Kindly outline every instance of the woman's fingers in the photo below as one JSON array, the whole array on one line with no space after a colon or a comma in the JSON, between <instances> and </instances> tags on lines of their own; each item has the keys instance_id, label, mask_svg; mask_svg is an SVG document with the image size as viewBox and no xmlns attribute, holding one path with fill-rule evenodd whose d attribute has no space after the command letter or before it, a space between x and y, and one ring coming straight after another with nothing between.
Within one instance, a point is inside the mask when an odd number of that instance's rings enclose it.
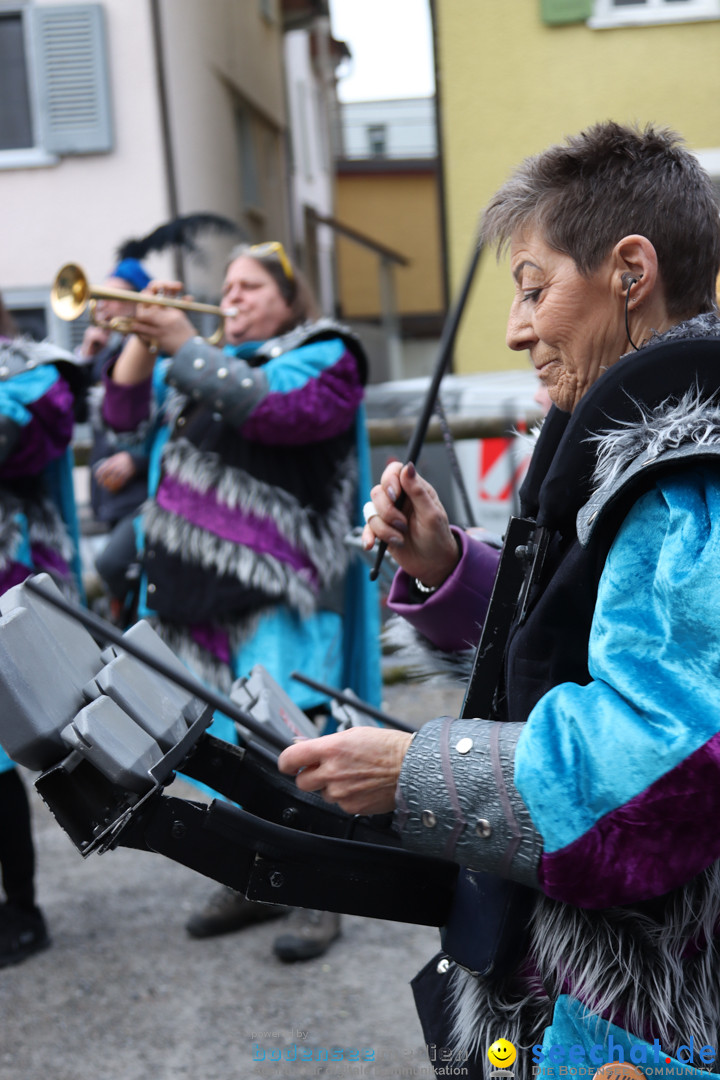
<instances>
[{"instance_id":1,"label":"woman's fingers","mask_svg":"<svg viewBox=\"0 0 720 1080\"><path fill-rule=\"evenodd\" d=\"M384 472L380 483L372 488L370 494L374 513L367 503L365 509L366 524L363 530L362 541L366 550L371 550L376 539L395 546L401 546L408 531L408 519L405 513L395 505L399 493L401 489L399 475L402 465L398 462L394 462Z\"/></svg>"},{"instance_id":2,"label":"woman's fingers","mask_svg":"<svg viewBox=\"0 0 720 1080\"><path fill-rule=\"evenodd\" d=\"M338 803L347 813L383 813L394 809L394 795L404 756L412 737L407 733L377 728L355 728L348 731L299 742L283 751L278 760L279 771L295 776L297 786L303 790L321 793L327 801Z\"/></svg>"}]
</instances>

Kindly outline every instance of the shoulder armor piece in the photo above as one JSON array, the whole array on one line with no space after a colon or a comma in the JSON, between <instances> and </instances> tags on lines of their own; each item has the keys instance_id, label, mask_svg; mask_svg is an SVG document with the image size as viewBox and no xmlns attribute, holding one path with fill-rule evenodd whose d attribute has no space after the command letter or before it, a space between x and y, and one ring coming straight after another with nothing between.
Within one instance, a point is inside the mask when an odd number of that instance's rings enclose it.
<instances>
[{"instance_id":1,"label":"shoulder armor piece","mask_svg":"<svg viewBox=\"0 0 720 1080\"><path fill-rule=\"evenodd\" d=\"M705 443L690 442L678 447L658 453L651 448L645 452L618 475L612 484L605 484L596 490L579 512L577 518L577 535L582 546L587 547L595 531L610 509L616 506L622 497L629 495L633 486L644 486L649 476L662 472L667 472L675 466L710 460L720 463L720 443L709 442Z\"/></svg>"},{"instance_id":2,"label":"shoulder armor piece","mask_svg":"<svg viewBox=\"0 0 720 1080\"><path fill-rule=\"evenodd\" d=\"M0 381L4 381L24 372L45 364L51 364L60 362L71 363L77 366L83 365L73 354L46 341L36 342L28 338L17 338L10 341L0 342Z\"/></svg>"},{"instance_id":3,"label":"shoulder armor piece","mask_svg":"<svg viewBox=\"0 0 720 1080\"><path fill-rule=\"evenodd\" d=\"M257 354L271 359L297 348L313 340L325 337L339 337L348 342L352 347L354 352L364 356L364 351L359 339L351 329L327 317L323 317L315 320L306 322L284 334L267 340L257 349Z\"/></svg>"}]
</instances>

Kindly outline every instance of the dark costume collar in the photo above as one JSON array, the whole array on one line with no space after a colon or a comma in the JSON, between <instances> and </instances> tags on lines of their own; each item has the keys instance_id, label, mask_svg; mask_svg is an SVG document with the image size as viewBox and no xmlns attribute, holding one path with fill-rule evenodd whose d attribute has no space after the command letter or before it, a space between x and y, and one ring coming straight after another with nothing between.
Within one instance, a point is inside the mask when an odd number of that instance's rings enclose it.
<instances>
[{"instance_id":1,"label":"dark costume collar","mask_svg":"<svg viewBox=\"0 0 720 1080\"><path fill-rule=\"evenodd\" d=\"M571 415L554 408L548 414L520 494L524 513L537 518L538 522L562 533L574 532L577 514L591 496L598 453L596 435L623 430L641 421L644 414L652 411L663 403L678 404L691 388L701 400L711 401L720 391L720 324L716 324L716 337L674 337L658 339L635 353L624 356L597 381L581 400Z\"/></svg>"}]
</instances>

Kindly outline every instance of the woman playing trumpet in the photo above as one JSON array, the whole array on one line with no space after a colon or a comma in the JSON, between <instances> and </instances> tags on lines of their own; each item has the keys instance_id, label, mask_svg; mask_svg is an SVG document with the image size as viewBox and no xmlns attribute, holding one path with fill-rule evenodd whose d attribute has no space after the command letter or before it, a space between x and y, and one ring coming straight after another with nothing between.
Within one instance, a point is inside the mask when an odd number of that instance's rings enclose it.
<instances>
[{"instance_id":1,"label":"woman playing trumpet","mask_svg":"<svg viewBox=\"0 0 720 1080\"><path fill-rule=\"evenodd\" d=\"M225 275L221 306L233 312L225 321L225 348L215 349L200 338L182 311L148 304L138 307L133 336L106 377L105 420L115 431L140 430L152 412L153 393L160 402L164 424L150 464L151 496L142 515L144 573L140 611L153 614L158 630L178 655L212 686L227 692L233 680L260 662L304 710L323 705L322 698L288 677L295 668L324 683L353 686L360 696L378 700L377 627L363 621L364 603L373 608L362 568L349 566L344 538L358 520L361 482L367 478L361 406L367 374L366 356L356 337L329 320L316 318L314 299L279 243L235 249ZM237 928L268 913L267 907L231 898L217 910L192 921L188 928L199 936ZM339 931L335 916L296 951L317 956Z\"/></svg>"}]
</instances>

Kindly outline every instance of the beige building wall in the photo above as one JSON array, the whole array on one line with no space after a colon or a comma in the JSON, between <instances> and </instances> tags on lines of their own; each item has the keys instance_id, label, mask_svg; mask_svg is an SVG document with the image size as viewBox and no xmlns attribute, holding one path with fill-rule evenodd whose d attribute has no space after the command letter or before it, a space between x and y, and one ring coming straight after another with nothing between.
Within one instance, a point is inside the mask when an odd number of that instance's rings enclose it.
<instances>
[{"instance_id":1,"label":"beige building wall","mask_svg":"<svg viewBox=\"0 0 720 1080\"><path fill-rule=\"evenodd\" d=\"M336 191L336 216L338 220L407 258L409 266L395 266L394 275L398 313L402 316L438 314L443 310L440 239L437 181L434 169L392 172L391 166L387 171L354 173L345 170L338 175ZM343 316L349 318L377 318L380 313L380 300L377 256L340 235L336 241L342 310Z\"/></svg>"},{"instance_id":2,"label":"beige building wall","mask_svg":"<svg viewBox=\"0 0 720 1080\"><path fill-rule=\"evenodd\" d=\"M595 30L583 24L553 27L541 24L539 0L523 2L434 0L442 90L441 100L451 294L457 293L467 265L481 209L517 162L589 124L606 119L667 125L681 132L692 150L720 147L720 20ZM512 353L505 348L505 321L512 293L507 263L497 268L493 254L484 254L475 288L463 321L456 352L456 370L463 372L522 367L525 356Z\"/></svg>"},{"instance_id":3,"label":"beige building wall","mask_svg":"<svg viewBox=\"0 0 720 1080\"><path fill-rule=\"evenodd\" d=\"M3 169L0 161L0 201L3 207L3 242L0 246L0 289L48 286L62 263L73 260L83 265L91 278L103 277L111 267L112 250L118 241L144 232L167 217L159 110L155 92L152 39L147 0L105 0L115 147L112 153L62 157L56 164L34 168ZM61 0L44 0L47 5Z\"/></svg>"}]
</instances>

